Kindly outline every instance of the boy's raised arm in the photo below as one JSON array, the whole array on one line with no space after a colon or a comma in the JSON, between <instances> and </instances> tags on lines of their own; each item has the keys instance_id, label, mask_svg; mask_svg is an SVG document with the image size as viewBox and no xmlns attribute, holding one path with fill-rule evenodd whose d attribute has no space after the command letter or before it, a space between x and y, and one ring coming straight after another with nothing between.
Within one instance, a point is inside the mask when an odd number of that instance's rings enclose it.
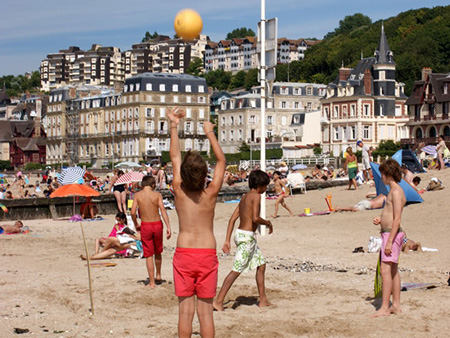
<instances>
[{"instance_id":1,"label":"boy's raised arm","mask_svg":"<svg viewBox=\"0 0 450 338\"><path fill-rule=\"evenodd\" d=\"M180 166L181 168L181 153L179 143L178 130L178 126L180 119L183 115L183 112L175 109L169 111L167 115L170 122L170 156L172 163L173 175L173 179L172 183L174 188L175 189L179 187L181 183Z\"/></svg>"},{"instance_id":2,"label":"boy's raised arm","mask_svg":"<svg viewBox=\"0 0 450 338\"><path fill-rule=\"evenodd\" d=\"M229 220L227 229L226 238L222 248L223 252L228 254L230 251L231 247L230 243L232 234L236 220L239 218L239 205L238 205Z\"/></svg>"},{"instance_id":3,"label":"boy's raised arm","mask_svg":"<svg viewBox=\"0 0 450 338\"><path fill-rule=\"evenodd\" d=\"M204 131L206 136L210 142L212 148L214 153L217 160L216 166L214 172L214 176L212 181L208 187L214 189L217 193L221 188L223 183L224 173L225 173L226 161L225 156L215 135L213 130L214 126L211 122L204 122Z\"/></svg>"}]
</instances>

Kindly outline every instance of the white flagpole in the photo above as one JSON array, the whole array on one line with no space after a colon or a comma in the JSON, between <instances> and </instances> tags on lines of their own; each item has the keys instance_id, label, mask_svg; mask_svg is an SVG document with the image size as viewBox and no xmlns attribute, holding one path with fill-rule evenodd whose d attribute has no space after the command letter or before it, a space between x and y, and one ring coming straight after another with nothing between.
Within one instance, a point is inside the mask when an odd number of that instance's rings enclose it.
<instances>
[{"instance_id":1,"label":"white flagpole","mask_svg":"<svg viewBox=\"0 0 450 338\"><path fill-rule=\"evenodd\" d=\"M265 142L266 134L265 122L266 114L265 110L266 108L266 62L265 57L266 31L265 8L265 0L261 0L261 47L260 51L261 55L260 76L261 84L261 130L260 141L261 139L260 148L260 169L264 172L266 169L266 140ZM266 194L264 193L261 197L261 210L260 215L262 218L266 218ZM266 225L260 225L260 232L262 236L266 235Z\"/></svg>"}]
</instances>

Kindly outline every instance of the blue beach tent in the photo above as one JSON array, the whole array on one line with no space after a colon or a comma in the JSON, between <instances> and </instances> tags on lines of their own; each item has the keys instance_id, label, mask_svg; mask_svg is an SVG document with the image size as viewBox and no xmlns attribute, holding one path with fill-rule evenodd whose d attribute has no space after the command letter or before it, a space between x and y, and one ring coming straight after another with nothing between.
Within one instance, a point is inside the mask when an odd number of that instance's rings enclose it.
<instances>
[{"instance_id":1,"label":"blue beach tent","mask_svg":"<svg viewBox=\"0 0 450 338\"><path fill-rule=\"evenodd\" d=\"M413 173L420 173L425 172L422 166L414 154L410 149L399 149L392 157L392 159L396 160L400 165L404 164L407 166L408 170L412 172Z\"/></svg>"},{"instance_id":2,"label":"blue beach tent","mask_svg":"<svg viewBox=\"0 0 450 338\"><path fill-rule=\"evenodd\" d=\"M390 189L388 185L386 185L382 182L381 175L379 168L379 164L371 162L370 163L375 184L376 188L377 196L381 194L387 195ZM408 183L402 179L399 184L404 191L407 203L407 204L412 203L421 203L424 201L421 197L413 187Z\"/></svg>"}]
</instances>

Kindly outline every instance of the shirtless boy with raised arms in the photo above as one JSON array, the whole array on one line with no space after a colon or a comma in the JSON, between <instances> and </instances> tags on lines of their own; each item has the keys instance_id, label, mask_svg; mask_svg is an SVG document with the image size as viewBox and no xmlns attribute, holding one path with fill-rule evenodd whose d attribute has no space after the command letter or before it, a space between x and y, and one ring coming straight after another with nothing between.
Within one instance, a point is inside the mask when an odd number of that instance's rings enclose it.
<instances>
[{"instance_id":1,"label":"shirtless boy with raised arms","mask_svg":"<svg viewBox=\"0 0 450 338\"><path fill-rule=\"evenodd\" d=\"M378 217L374 218L373 223L381 226L382 247L381 248L381 265L382 289L382 303L381 308L371 317L388 316L392 313L401 313L400 304L401 283L398 269L398 262L404 238L404 233L401 227L401 219L403 208L406 202L406 198L403 190L399 184L402 178L402 174L399 164L394 160L390 159L380 165L381 178L384 184L389 185L390 190L386 198L386 203L380 218ZM389 308L391 293L392 295L392 306Z\"/></svg>"},{"instance_id":2,"label":"shirtless boy with raised arms","mask_svg":"<svg viewBox=\"0 0 450 338\"><path fill-rule=\"evenodd\" d=\"M175 205L179 220L179 232L176 249L173 260L174 281L175 291L179 301L179 310L178 333L179 337L191 337L192 331L192 322L197 304L197 314L200 324L200 334L203 338L214 337L215 333L213 317L213 300L216 293L218 274L218 261L216 251L216 242L213 231L214 214L217 197L222 185L226 163L225 157L215 136L213 129L214 125L209 122L204 122L204 132L210 143L217 160L212 180L206 188L207 164L198 152L188 151L182 161L178 135L178 127L180 120L186 114L181 110L176 108L167 114L170 124L170 154L173 170L173 188L175 199Z\"/></svg>"},{"instance_id":3,"label":"shirtless boy with raised arms","mask_svg":"<svg viewBox=\"0 0 450 338\"><path fill-rule=\"evenodd\" d=\"M161 273L162 258L161 254L163 250L163 226L159 213L160 211L167 228L166 238L169 239L171 236L171 229L168 215L164 207L162 196L160 193L154 191L156 182L154 178L150 176L145 176L142 181L142 185L143 189L135 194L131 211L132 220L137 230L141 232L141 239L143 246L144 255L149 275L149 288L155 288L155 285L162 282ZM141 220L141 224L138 223L136 214L138 207ZM156 280L155 277L155 265L156 267ZM154 256L155 263L152 261Z\"/></svg>"}]
</instances>

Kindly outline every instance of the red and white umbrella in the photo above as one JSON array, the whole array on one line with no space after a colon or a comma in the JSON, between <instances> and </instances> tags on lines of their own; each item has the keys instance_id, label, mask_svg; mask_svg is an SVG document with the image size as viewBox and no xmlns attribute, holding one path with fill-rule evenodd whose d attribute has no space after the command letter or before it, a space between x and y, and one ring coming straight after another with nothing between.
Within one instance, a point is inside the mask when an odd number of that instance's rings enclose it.
<instances>
[{"instance_id":1,"label":"red and white umbrella","mask_svg":"<svg viewBox=\"0 0 450 338\"><path fill-rule=\"evenodd\" d=\"M135 172L133 171L120 176L114 184L115 186L118 185L127 184L135 182L141 182L143 178L145 175L139 172Z\"/></svg>"}]
</instances>

